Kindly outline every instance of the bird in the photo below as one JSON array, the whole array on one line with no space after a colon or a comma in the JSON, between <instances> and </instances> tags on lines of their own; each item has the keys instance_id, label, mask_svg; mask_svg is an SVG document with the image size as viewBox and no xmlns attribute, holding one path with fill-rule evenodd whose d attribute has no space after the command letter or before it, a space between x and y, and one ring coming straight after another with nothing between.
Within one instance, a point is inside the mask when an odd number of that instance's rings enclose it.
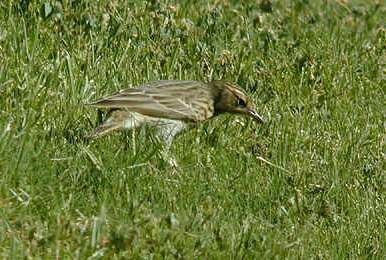
<instances>
[{"instance_id":1,"label":"bird","mask_svg":"<svg viewBox=\"0 0 386 260\"><path fill-rule=\"evenodd\" d=\"M124 89L118 92L87 104L98 109L107 109L105 119L88 137L92 140L106 135L117 130L138 128L142 126L150 126L157 129L156 134L169 146L176 135L188 127L197 124L207 121L219 115L226 113L237 114L251 117L259 123L264 123L263 117L258 114L250 97L236 84L229 81L216 80L206 83L200 81L186 80L160 80L144 84L137 87Z\"/></svg>"}]
</instances>

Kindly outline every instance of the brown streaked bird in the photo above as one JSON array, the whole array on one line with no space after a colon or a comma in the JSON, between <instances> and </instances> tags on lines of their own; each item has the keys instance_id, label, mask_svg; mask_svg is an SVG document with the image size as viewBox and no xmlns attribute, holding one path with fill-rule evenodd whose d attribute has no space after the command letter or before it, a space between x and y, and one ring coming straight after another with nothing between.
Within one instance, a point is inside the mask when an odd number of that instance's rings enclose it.
<instances>
[{"instance_id":1,"label":"brown streaked bird","mask_svg":"<svg viewBox=\"0 0 386 260\"><path fill-rule=\"evenodd\" d=\"M191 123L197 123L205 121L223 113L230 113L250 116L258 122L263 124L263 119L256 111L253 103L249 97L236 84L225 81L213 81L209 83L205 83L198 81L164 80L145 84L136 88L128 88L89 104L94 107L108 109L105 121L99 126L95 130L89 137L93 139L97 138L116 130L136 128L144 125L148 125L156 127L158 136L159 136L170 145L175 135L184 129Z\"/></svg>"}]
</instances>

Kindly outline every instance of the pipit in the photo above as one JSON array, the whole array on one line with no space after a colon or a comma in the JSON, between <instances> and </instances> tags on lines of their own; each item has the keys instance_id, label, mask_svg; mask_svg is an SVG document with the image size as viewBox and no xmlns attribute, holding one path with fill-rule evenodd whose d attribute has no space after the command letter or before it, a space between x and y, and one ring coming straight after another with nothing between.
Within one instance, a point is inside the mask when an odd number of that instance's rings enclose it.
<instances>
[{"instance_id":1,"label":"pipit","mask_svg":"<svg viewBox=\"0 0 386 260\"><path fill-rule=\"evenodd\" d=\"M145 125L149 125L157 129L157 135L169 145L177 134L191 124L203 122L223 113L230 113L250 116L258 122L263 124L263 119L256 111L253 103L249 97L235 84L225 81L213 81L207 84L199 81L166 80L164 81L157 81L142 85L137 88L128 88L89 104L94 107L108 109L106 118L102 124L96 128L89 137L93 139L97 138L116 130L136 128Z\"/></svg>"}]
</instances>

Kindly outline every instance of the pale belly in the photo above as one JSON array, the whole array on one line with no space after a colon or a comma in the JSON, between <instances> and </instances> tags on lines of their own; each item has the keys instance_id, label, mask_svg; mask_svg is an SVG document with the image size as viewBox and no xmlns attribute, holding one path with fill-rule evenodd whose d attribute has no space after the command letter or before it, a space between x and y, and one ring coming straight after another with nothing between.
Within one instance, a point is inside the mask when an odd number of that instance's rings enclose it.
<instances>
[{"instance_id":1,"label":"pale belly","mask_svg":"<svg viewBox=\"0 0 386 260\"><path fill-rule=\"evenodd\" d=\"M144 126L154 127L156 129L156 133L159 138L163 140L167 143L170 144L175 136L183 130L187 128L188 124L182 121L169 119L158 118L146 116L135 112L126 113L126 117L123 124L123 128L129 129L136 128Z\"/></svg>"}]
</instances>

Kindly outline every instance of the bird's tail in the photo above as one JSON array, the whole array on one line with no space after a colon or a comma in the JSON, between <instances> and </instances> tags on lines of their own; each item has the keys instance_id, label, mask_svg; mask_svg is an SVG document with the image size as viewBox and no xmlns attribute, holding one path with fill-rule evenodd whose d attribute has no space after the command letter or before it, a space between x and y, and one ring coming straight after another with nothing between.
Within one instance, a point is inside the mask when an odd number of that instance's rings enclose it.
<instances>
[{"instance_id":1,"label":"bird's tail","mask_svg":"<svg viewBox=\"0 0 386 260\"><path fill-rule=\"evenodd\" d=\"M96 139L100 137L104 136L116 130L118 130L122 128L122 124L115 122L105 122L99 126L91 133L86 137L89 139Z\"/></svg>"},{"instance_id":2,"label":"bird's tail","mask_svg":"<svg viewBox=\"0 0 386 260\"><path fill-rule=\"evenodd\" d=\"M91 133L86 136L87 139L93 140L106 135L116 130L123 128L123 125L121 121L116 119L114 115L116 114L116 109L112 109L110 110L105 114L100 110L98 109L97 121L99 125L98 127L94 129Z\"/></svg>"}]
</instances>

